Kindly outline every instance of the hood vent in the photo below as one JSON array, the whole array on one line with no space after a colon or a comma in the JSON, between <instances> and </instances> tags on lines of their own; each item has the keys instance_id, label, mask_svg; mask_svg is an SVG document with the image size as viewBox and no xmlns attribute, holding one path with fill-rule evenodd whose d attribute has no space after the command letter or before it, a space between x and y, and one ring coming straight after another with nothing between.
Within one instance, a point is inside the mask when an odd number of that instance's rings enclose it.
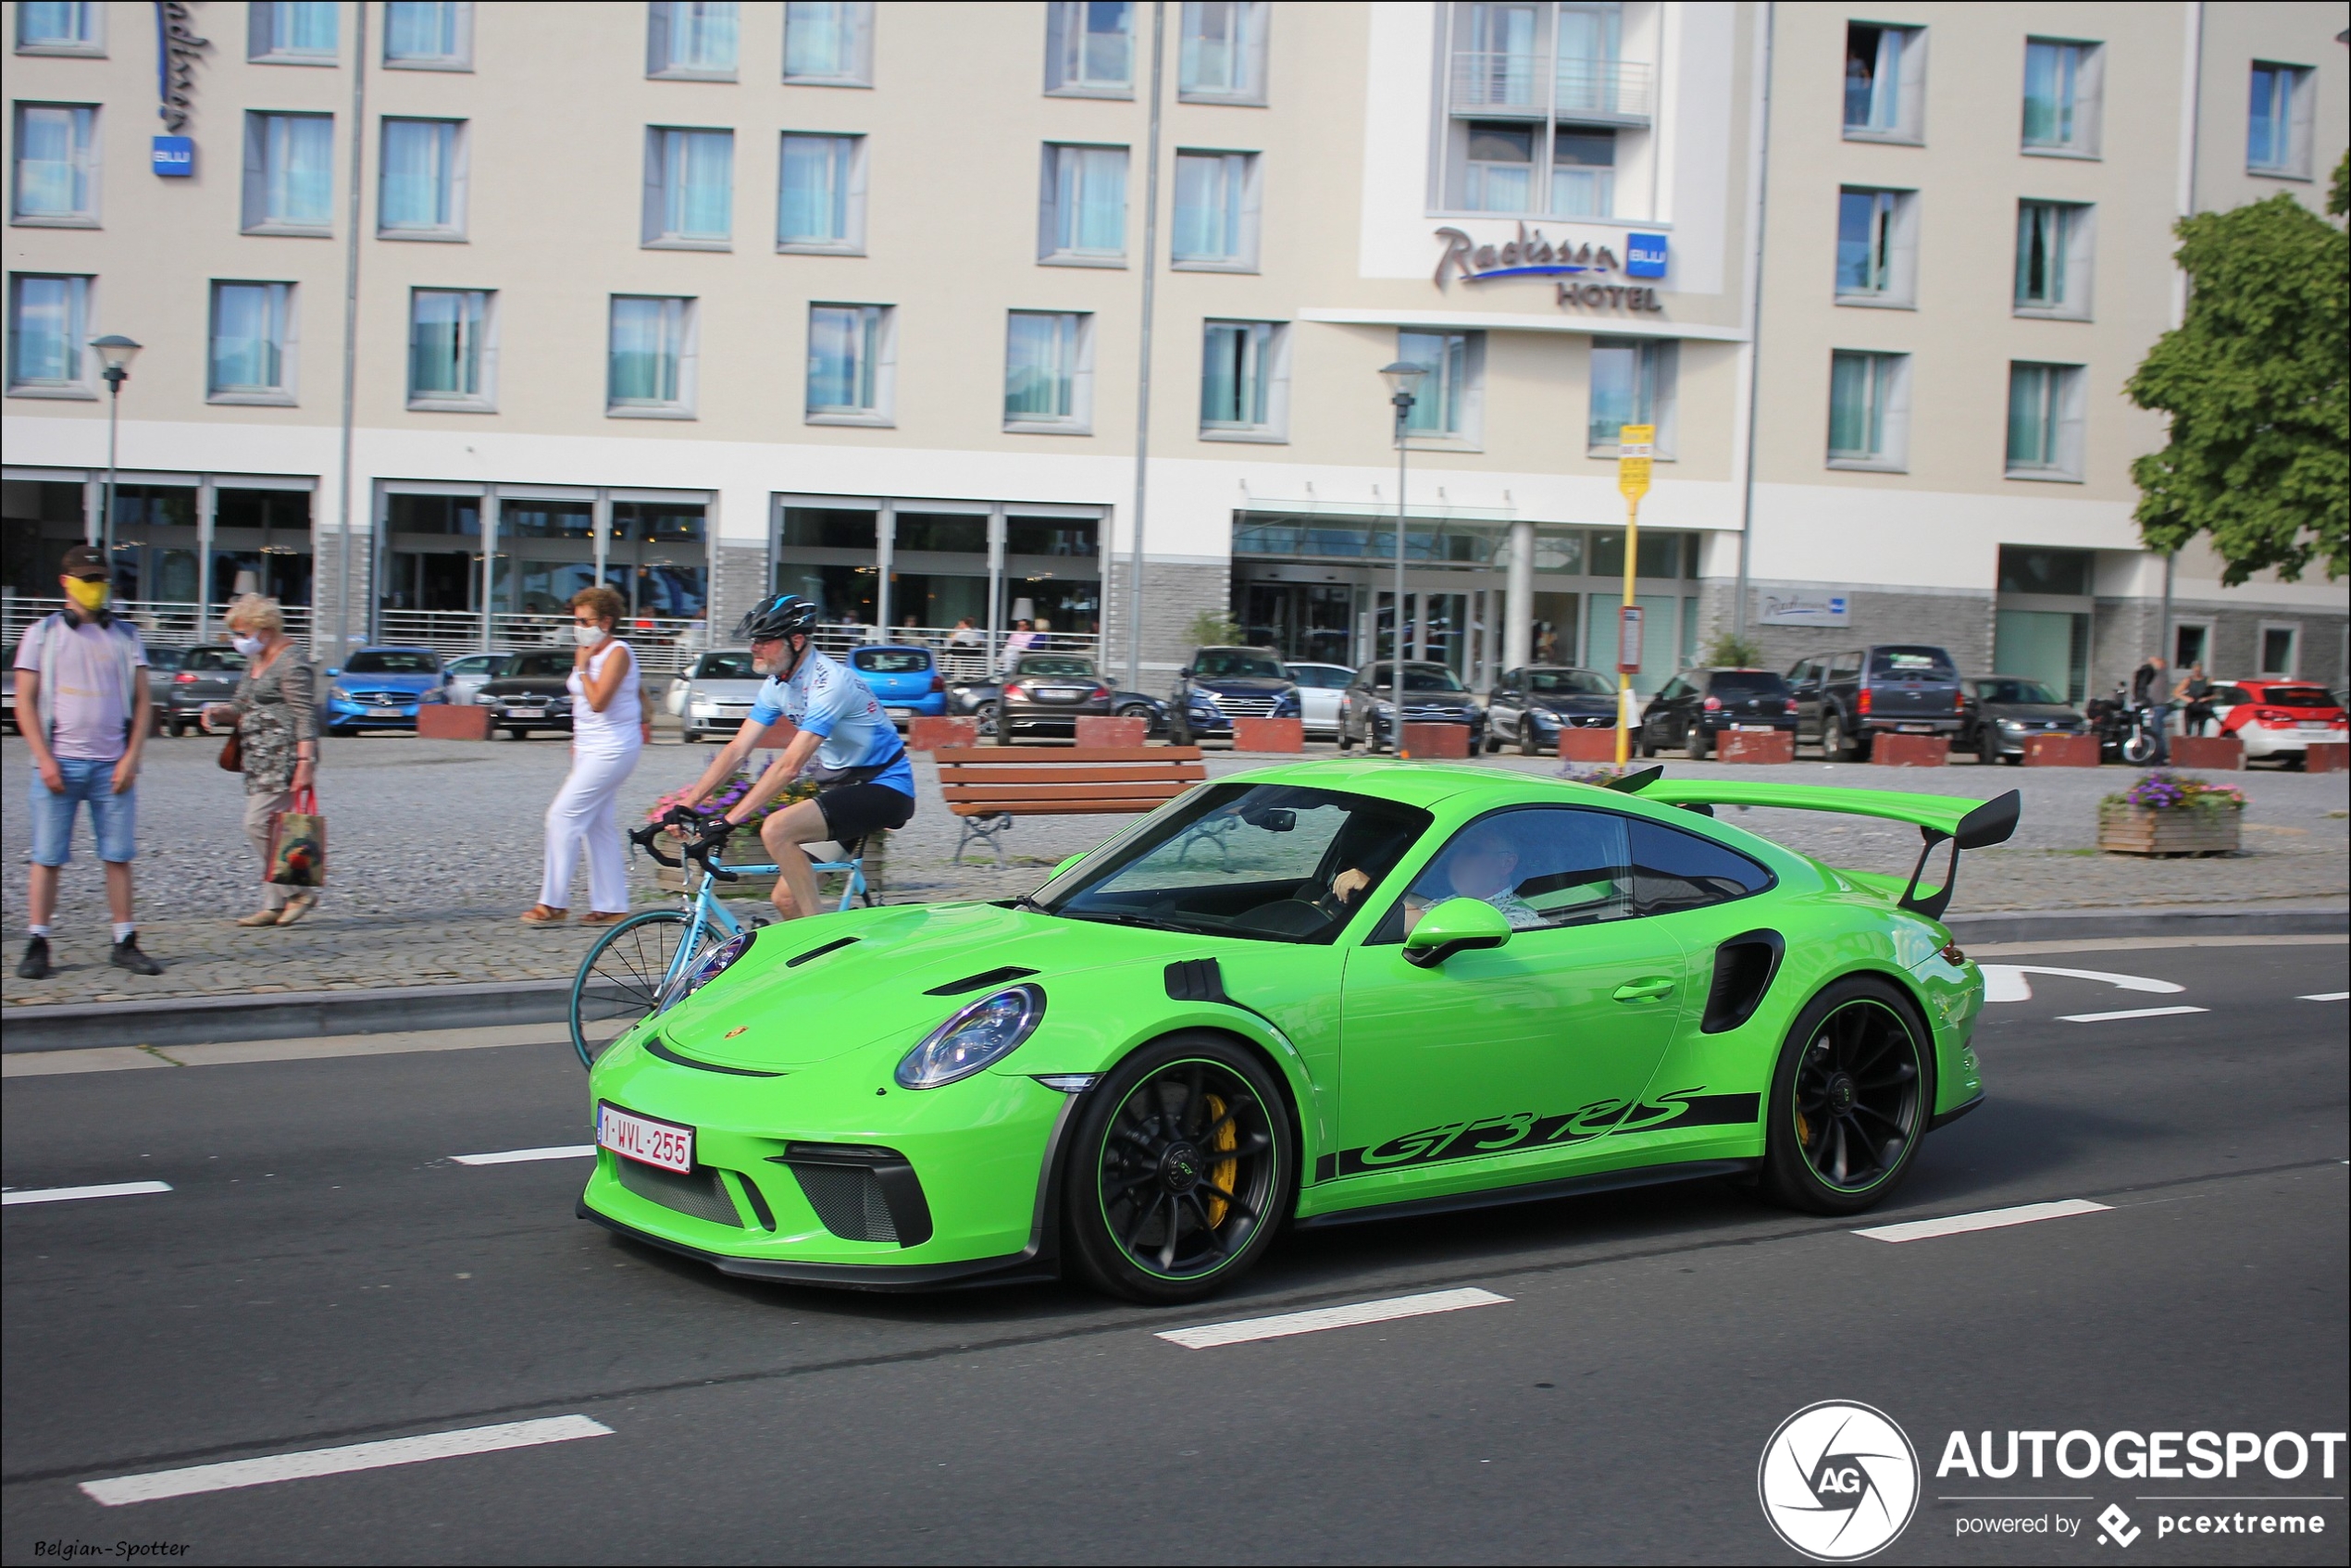
<instances>
[{"instance_id":1,"label":"hood vent","mask_svg":"<svg viewBox=\"0 0 2351 1568\"><path fill-rule=\"evenodd\" d=\"M719 1074L763 1078L773 1078L787 1076L782 1073L721 1065L684 1056L657 1035L647 1039L644 1048L650 1055L672 1064Z\"/></svg>"},{"instance_id":2,"label":"hood vent","mask_svg":"<svg viewBox=\"0 0 2351 1568\"><path fill-rule=\"evenodd\" d=\"M830 952L859 941L859 938L848 937L822 945L787 960L784 966L789 967L797 966Z\"/></svg>"},{"instance_id":3,"label":"hood vent","mask_svg":"<svg viewBox=\"0 0 2351 1568\"><path fill-rule=\"evenodd\" d=\"M1038 972L1034 969L1015 966L1004 966L978 973L929 989L924 994L935 996L952 996L985 988L1007 983L1032 976Z\"/></svg>"}]
</instances>

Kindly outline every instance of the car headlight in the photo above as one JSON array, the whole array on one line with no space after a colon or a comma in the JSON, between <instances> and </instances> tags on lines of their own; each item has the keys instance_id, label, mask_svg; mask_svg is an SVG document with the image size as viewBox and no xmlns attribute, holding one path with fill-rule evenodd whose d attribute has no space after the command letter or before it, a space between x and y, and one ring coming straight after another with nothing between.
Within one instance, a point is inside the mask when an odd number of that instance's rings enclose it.
<instances>
[{"instance_id":1,"label":"car headlight","mask_svg":"<svg viewBox=\"0 0 2351 1568\"><path fill-rule=\"evenodd\" d=\"M2025 724L2016 719L1999 719L1996 726L2002 730L2008 732L2022 732L2026 728Z\"/></svg>"},{"instance_id":2,"label":"car headlight","mask_svg":"<svg viewBox=\"0 0 2351 1568\"><path fill-rule=\"evenodd\" d=\"M756 933L756 928L741 932L713 950L689 969L673 987L664 1005L681 1001L709 983L738 961L749 951Z\"/></svg>"},{"instance_id":3,"label":"car headlight","mask_svg":"<svg viewBox=\"0 0 2351 1568\"><path fill-rule=\"evenodd\" d=\"M960 1009L905 1055L895 1070L895 1080L902 1089L922 1089L944 1086L981 1071L1005 1057L1033 1033L1044 1014L1045 998L1040 987L1022 984Z\"/></svg>"},{"instance_id":4,"label":"car headlight","mask_svg":"<svg viewBox=\"0 0 2351 1568\"><path fill-rule=\"evenodd\" d=\"M332 699L347 703L354 701L350 692L338 685L330 688L330 694Z\"/></svg>"}]
</instances>

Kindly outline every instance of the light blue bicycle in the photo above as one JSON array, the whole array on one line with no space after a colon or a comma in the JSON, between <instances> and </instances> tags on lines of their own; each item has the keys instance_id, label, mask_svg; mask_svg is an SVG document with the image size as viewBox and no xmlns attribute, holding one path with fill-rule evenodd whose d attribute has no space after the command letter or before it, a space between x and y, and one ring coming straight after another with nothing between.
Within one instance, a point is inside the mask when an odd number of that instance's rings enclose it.
<instances>
[{"instance_id":1,"label":"light blue bicycle","mask_svg":"<svg viewBox=\"0 0 2351 1568\"><path fill-rule=\"evenodd\" d=\"M584 1065L591 1066L607 1047L649 1015L664 1010L690 992L706 962L731 946L747 942L759 923L749 924L725 906L717 892L718 884L778 871L775 864L725 864L718 859L724 841L698 836L683 841L679 857L665 855L658 845L669 823L665 819L629 832L628 839L663 865L689 868L679 908L641 912L609 929L588 950L571 989L568 1014L572 1042ZM863 868L863 840L844 846L847 859L813 863L816 873L845 873L838 910L874 902ZM696 818L679 818L690 830Z\"/></svg>"}]
</instances>

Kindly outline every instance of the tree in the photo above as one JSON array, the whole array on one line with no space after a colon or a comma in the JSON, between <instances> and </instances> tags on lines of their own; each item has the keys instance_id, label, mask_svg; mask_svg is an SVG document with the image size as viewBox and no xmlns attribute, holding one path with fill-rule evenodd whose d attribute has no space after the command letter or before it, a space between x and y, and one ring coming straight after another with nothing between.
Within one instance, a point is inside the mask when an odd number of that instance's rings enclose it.
<instances>
[{"instance_id":1,"label":"tree","mask_svg":"<svg viewBox=\"0 0 2351 1568\"><path fill-rule=\"evenodd\" d=\"M1195 647L1238 644L1242 637L1241 629L1223 613L1211 609L1202 609L1196 614L1187 628L1187 638Z\"/></svg>"},{"instance_id":2,"label":"tree","mask_svg":"<svg viewBox=\"0 0 2351 1568\"><path fill-rule=\"evenodd\" d=\"M1703 656L1707 666L1721 667L1757 667L1761 666L1764 656L1760 645L1751 639L1734 632L1725 632L1717 636L1708 644Z\"/></svg>"},{"instance_id":3,"label":"tree","mask_svg":"<svg viewBox=\"0 0 2351 1568\"><path fill-rule=\"evenodd\" d=\"M2233 586L2268 566L2291 582L2317 558L2331 580L2345 574L2351 508L2351 244L2342 228L2283 193L2226 212L2196 214L2177 223L2178 263L2188 275L2191 292L2183 323L2159 338L2125 389L2134 403L2171 416L2169 444L2134 461L2132 475L2142 494L2135 514L2148 546L2171 554L2202 533L2226 564L2222 581ZM2328 208L2337 218L2345 211L2347 157L2335 175Z\"/></svg>"}]
</instances>

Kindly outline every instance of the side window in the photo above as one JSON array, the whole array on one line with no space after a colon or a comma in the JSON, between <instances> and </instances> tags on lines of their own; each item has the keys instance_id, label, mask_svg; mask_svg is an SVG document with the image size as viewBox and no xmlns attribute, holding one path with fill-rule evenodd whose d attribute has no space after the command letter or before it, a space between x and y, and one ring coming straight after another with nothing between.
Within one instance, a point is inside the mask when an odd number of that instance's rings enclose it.
<instances>
[{"instance_id":1,"label":"side window","mask_svg":"<svg viewBox=\"0 0 2351 1568\"><path fill-rule=\"evenodd\" d=\"M1790 669L1787 678L1792 686L1801 687L1810 684L1817 678L1820 663L1816 660L1803 660Z\"/></svg>"},{"instance_id":2,"label":"side window","mask_svg":"<svg viewBox=\"0 0 2351 1568\"><path fill-rule=\"evenodd\" d=\"M1642 819L1632 819L1630 826L1634 913L1643 915L1670 914L1733 901L1766 890L1773 878L1764 867L1730 849L1700 836Z\"/></svg>"},{"instance_id":3,"label":"side window","mask_svg":"<svg viewBox=\"0 0 2351 1568\"><path fill-rule=\"evenodd\" d=\"M1834 655L1830 660L1826 679L1832 683L1857 679L1860 675L1863 656L1858 652Z\"/></svg>"},{"instance_id":4,"label":"side window","mask_svg":"<svg viewBox=\"0 0 2351 1568\"><path fill-rule=\"evenodd\" d=\"M1515 930L1575 926L1630 917L1635 912L1625 816L1611 812L1562 807L1526 807L1488 815L1461 830L1418 875L1370 940L1373 943L1399 942L1422 911L1453 897L1477 898L1495 905Z\"/></svg>"}]
</instances>

